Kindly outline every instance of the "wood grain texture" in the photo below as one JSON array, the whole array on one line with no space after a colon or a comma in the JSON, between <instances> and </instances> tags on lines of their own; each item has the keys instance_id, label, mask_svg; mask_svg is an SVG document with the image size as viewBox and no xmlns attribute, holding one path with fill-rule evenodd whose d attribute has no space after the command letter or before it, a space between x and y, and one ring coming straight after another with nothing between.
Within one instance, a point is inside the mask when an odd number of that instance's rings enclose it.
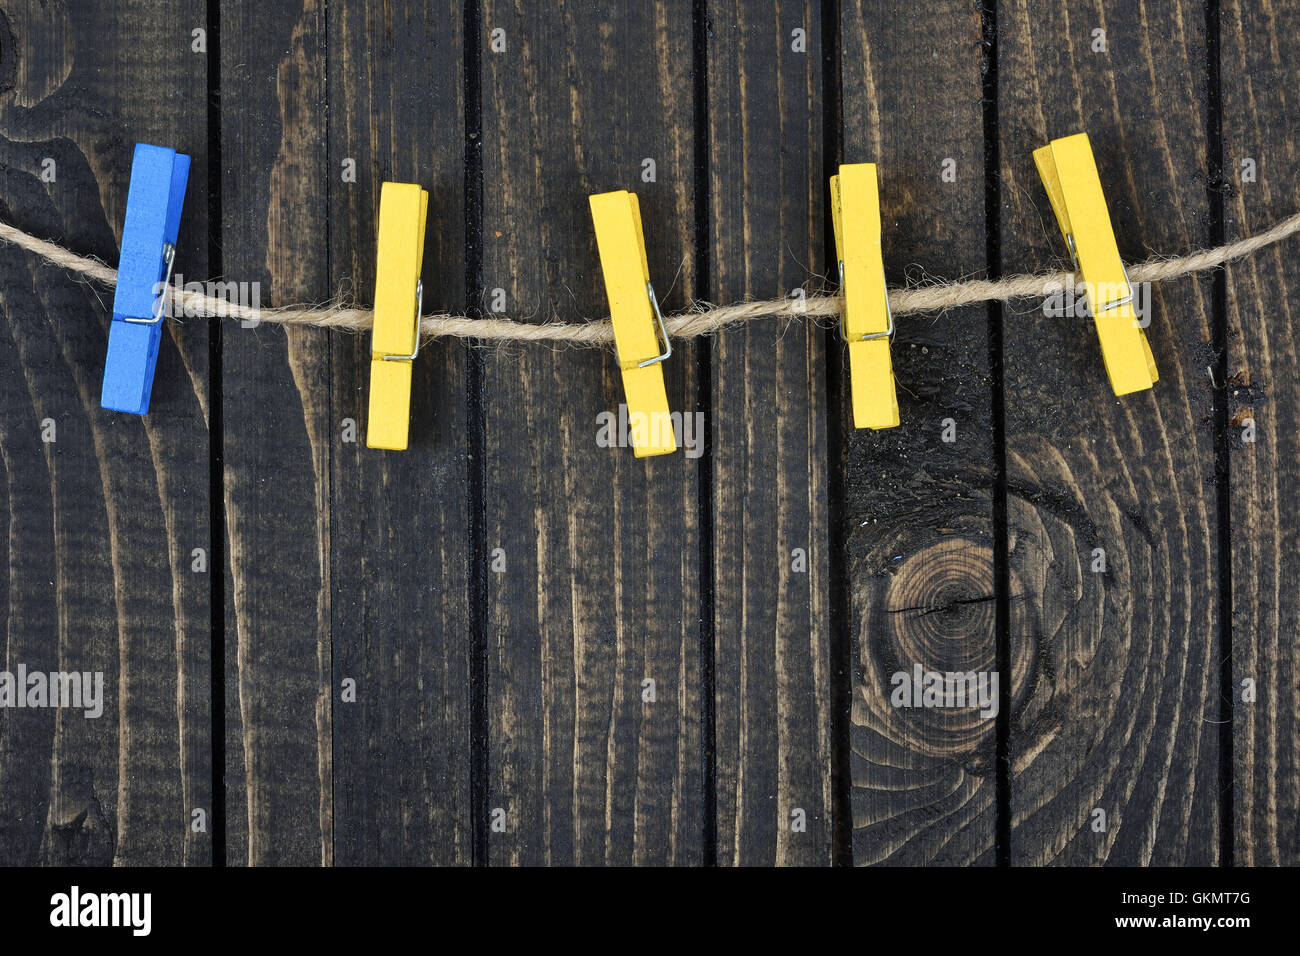
<instances>
[{"instance_id":1,"label":"wood grain texture","mask_svg":"<svg viewBox=\"0 0 1300 956\"><path fill-rule=\"evenodd\" d=\"M1153 390L1116 399L1108 385L1093 324L1085 318L1046 318L1038 303L1011 304L1004 316L1009 542L1016 698L1011 722L1011 851L1014 864L1213 864L1218 859L1218 628L1217 558L1209 279L1191 277L1153 287L1150 339L1161 378ZM999 8L1003 270L1020 273L1060 265L1066 253L1030 154L1051 139L1085 130L1090 137L1123 259L1142 260L1153 251L1176 253L1208 245L1204 87L1188 79L1205 75L1204 9L1200 3L1161 0L1083 9L1067 3L1007 3ZM1092 571L1095 548L1105 549L1106 571ZM1106 812L1105 832L1093 832L1094 808ZM1096 29L1105 30L1107 52L1093 52Z\"/></svg>"},{"instance_id":2,"label":"wood grain texture","mask_svg":"<svg viewBox=\"0 0 1300 956\"><path fill-rule=\"evenodd\" d=\"M7 332L0 353L0 526L5 529L2 668L102 673L103 716L87 718L81 709L0 710L0 863L7 865L207 864L211 856L210 835L190 830L190 810L210 810L208 655L210 577L191 571L191 550L209 548L206 326L169 323L160 349L151 411L147 418L106 412L98 407L113 291L89 286L6 245L0 249L0 305ZM0 12L0 216L35 234L113 263L117 258L134 146L139 141L176 147L204 169L206 60L189 52L189 30L205 23L202 3L173 4L164 18L157 2L73 3L54 5L3 3ZM206 268L206 184L201 173L190 179L176 262L180 271L203 274Z\"/></svg>"},{"instance_id":3,"label":"wood grain texture","mask_svg":"<svg viewBox=\"0 0 1300 956\"><path fill-rule=\"evenodd\" d=\"M723 864L828 864L831 852L830 680L826 444L825 332L811 323L789 324L774 321L750 325L712 339L712 429L715 671L718 861ZM708 5L708 95L709 177L713 272L706 295L717 303L776 298L811 284L826 270L823 252L824 194L822 186L821 21L817 5L766 0L715 0Z\"/></svg>"},{"instance_id":4,"label":"wood grain texture","mask_svg":"<svg viewBox=\"0 0 1300 956\"><path fill-rule=\"evenodd\" d=\"M1228 269L1228 413L1231 456L1232 618L1233 695L1234 857L1235 865L1295 866L1300 860L1300 680L1297 676L1296 634L1300 629L1300 597L1295 586L1300 569L1300 550L1296 538L1295 490L1300 480L1300 325L1292 299L1300 284L1295 241L1290 239ZM1286 0L1242 8L1225 4L1222 23L1222 75L1228 240L1255 234L1300 208L1300 157L1296 154L1294 118L1300 99L1294 85L1294 65L1300 52L1300 4ZM1257 699L1245 701L1243 681L1253 681ZM1245 441L1248 418L1254 421L1255 441ZM1250 181L1244 162L1254 162L1254 182Z\"/></svg>"},{"instance_id":5,"label":"wood grain texture","mask_svg":"<svg viewBox=\"0 0 1300 956\"><path fill-rule=\"evenodd\" d=\"M356 702L334 706L335 861L340 865L469 863L470 859L470 715L468 579L468 485L465 371L468 354L462 343L447 339L424 343L414 364L410 447L401 453L368 449L364 444L371 346L369 334L333 340L333 429L344 416L358 421L358 442L336 446L331 479L334 687L356 680ZM357 180L332 189L330 220L354 225L330 231L333 279L368 302L374 299L377 216L382 181L418 183L430 191L423 271L423 309L462 311L465 305L461 2L397 3L381 7L359 1L330 4L330 175L348 158L356 160Z\"/></svg>"},{"instance_id":6,"label":"wood grain texture","mask_svg":"<svg viewBox=\"0 0 1300 956\"><path fill-rule=\"evenodd\" d=\"M599 448L597 414L623 402L621 379L612 352L497 349L486 357L486 550L503 549L506 571L488 576L489 808L504 810L505 830L488 837L491 863L690 863L702 860L702 765L700 740L698 470L706 465L681 453L638 461L630 448ZM685 0L616 6L587 2L545 6L489 0L483 4L484 268L488 307L500 288L509 314L577 320L608 314L588 203L588 194L627 188L639 194L651 275L667 310L692 292L692 8ZM690 411L696 406L695 350L682 344L664 366L670 408ZM656 161L656 182L641 182L644 158ZM490 51L493 30L504 30L505 52ZM655 702L642 702L645 679L655 681Z\"/></svg>"},{"instance_id":7,"label":"wood grain texture","mask_svg":"<svg viewBox=\"0 0 1300 956\"><path fill-rule=\"evenodd\" d=\"M320 330L252 327L229 321L223 327L224 466L228 572L226 595L226 761L228 862L262 865L331 863L333 857L330 566L330 454L342 431L330 412L330 335ZM325 299L329 295L327 229L330 189L340 173L326 166L325 14L319 0L282 5L222 4L222 239L225 273L234 280L260 283L264 305Z\"/></svg>"},{"instance_id":8,"label":"wood grain texture","mask_svg":"<svg viewBox=\"0 0 1300 956\"><path fill-rule=\"evenodd\" d=\"M1151 340L1162 379L1149 394L1111 395L1091 319L1047 317L1038 301L901 318L893 346L902 426L854 432L839 338L805 323L755 322L699 342L677 342L665 370L672 409L707 412L710 456L645 459L597 443L599 412L618 410L624 391L612 351L425 343L415 367L409 451L365 449L369 337L194 319L167 324L149 416L109 414L98 407L112 296L0 243L0 641L0 668L102 672L105 710L0 709L0 865L208 865L215 849L190 812L212 809L212 733L225 742L225 857L232 865L470 864L472 830L486 829L488 864L829 864L835 843L833 705L847 680L852 859L856 864L991 865L996 857L995 721L965 710L900 709L890 702L896 672L996 669L994 387L1003 371L1009 603L1010 858L1015 865L1220 865L1220 696L1232 693L1231 827L1236 865L1300 864L1300 749L1295 488L1300 479L1300 336L1289 303L1300 282L1293 240L1228 268L1230 513L1218 514L1212 278L1195 276L1153 287ZM667 312L698 296L724 304L836 284L825 232L825 63L838 64L844 162L879 163L886 274L891 286L984 274L993 247L1006 274L1061 267L1068 259L1030 153L1054 137L1087 130L1126 261L1213 244L1212 190L1224 190L1228 239L1255 234L1300 207L1294 127L1300 0L1221 5L1225 183L1213 183L1205 5L1197 0L1005 0L997 4L999 221L987 222L980 3L946 0L915 10L879 0L649 0L640 4L323 0L270 4L185 0L0 1L0 219L80 252L116 263L134 143L170 145L193 156L176 269L187 280L258 282L262 305L323 300L340 288L372 303L379 184L416 181L430 190L423 306L576 322L608 314L587 196L624 187L640 195L651 273ZM481 63L482 234L466 236L467 154L466 58ZM225 715L211 726L212 574L225 584ZM844 584L854 671L836 675L830 617ZM220 146L220 222L209 222L208 143ZM1224 615L1232 624L1233 687L1219 687ZM474 681L474 622L486 623L487 682ZM481 50L465 51L465 11L481 10ZM197 27L220 39L220 61L190 47ZM466 259L482 246L483 288L466 288ZM208 71L220 82L217 126L208 128ZM1220 594L1221 548L1229 548L1233 593ZM475 820L474 783L486 783L488 819ZM990 354L990 316L1000 315L1003 353ZM707 196L707 235L695 234L699 195ZM221 501L209 500L214 465L225 474ZM470 725L486 698L486 740Z\"/></svg>"},{"instance_id":9,"label":"wood grain texture","mask_svg":"<svg viewBox=\"0 0 1300 956\"><path fill-rule=\"evenodd\" d=\"M890 701L897 672L996 671L992 493L995 466L987 311L969 307L936 316L902 316L892 346L901 425L880 432L848 430L845 523L855 665L850 729L854 861L859 864L964 865L994 863L996 722L973 706L948 710L897 707ZM878 163L885 266L889 285L981 273L986 267L980 21L976 6L956 0L929 9L925 16L903 15L888 3L844 3L841 8L844 161ZM951 161L952 182L943 179L946 161Z\"/></svg>"}]
</instances>

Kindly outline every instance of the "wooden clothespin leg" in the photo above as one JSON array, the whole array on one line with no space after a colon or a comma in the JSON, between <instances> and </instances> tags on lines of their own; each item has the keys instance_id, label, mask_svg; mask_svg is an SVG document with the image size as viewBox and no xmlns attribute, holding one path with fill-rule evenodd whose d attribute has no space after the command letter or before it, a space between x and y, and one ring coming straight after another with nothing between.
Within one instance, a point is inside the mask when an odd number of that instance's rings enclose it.
<instances>
[{"instance_id":1,"label":"wooden clothespin leg","mask_svg":"<svg viewBox=\"0 0 1300 956\"><path fill-rule=\"evenodd\" d=\"M848 164L839 166L839 174L830 178L832 212L844 307L840 326L849 351L851 395L855 428L884 429L900 425L890 347L893 326L884 275L877 173L875 164Z\"/></svg>"},{"instance_id":2,"label":"wooden clothespin leg","mask_svg":"<svg viewBox=\"0 0 1300 956\"><path fill-rule=\"evenodd\" d=\"M1121 260L1090 143L1086 132L1054 140L1032 154L1077 270L1082 273L1089 310L1095 321L1107 374L1115 395L1122 395L1151 388L1158 379L1153 353L1133 305L1133 290Z\"/></svg>"},{"instance_id":3,"label":"wooden clothespin leg","mask_svg":"<svg viewBox=\"0 0 1300 956\"><path fill-rule=\"evenodd\" d=\"M372 449L405 450L408 446L413 361L418 353L422 292L421 275L428 195L420 185L384 182L381 191L377 246L376 287L366 444Z\"/></svg>"},{"instance_id":4,"label":"wooden clothespin leg","mask_svg":"<svg viewBox=\"0 0 1300 956\"><path fill-rule=\"evenodd\" d=\"M617 355L624 386L632 444L637 458L674 453L677 446L667 400L661 363L671 355L671 347L650 281L637 196L626 191L596 194L589 197L615 338ZM663 335L662 350L658 335Z\"/></svg>"},{"instance_id":5,"label":"wooden clothespin leg","mask_svg":"<svg viewBox=\"0 0 1300 956\"><path fill-rule=\"evenodd\" d=\"M166 292L170 279L191 157L166 148L138 143L134 151L122 237L121 248L100 404L107 409L143 415L148 411L166 308Z\"/></svg>"}]
</instances>

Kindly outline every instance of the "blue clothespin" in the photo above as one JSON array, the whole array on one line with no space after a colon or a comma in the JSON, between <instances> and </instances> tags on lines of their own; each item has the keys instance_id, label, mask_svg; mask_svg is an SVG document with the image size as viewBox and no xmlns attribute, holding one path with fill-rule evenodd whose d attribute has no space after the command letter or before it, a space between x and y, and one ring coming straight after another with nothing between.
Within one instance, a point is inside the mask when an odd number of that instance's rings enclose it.
<instances>
[{"instance_id":1,"label":"blue clothespin","mask_svg":"<svg viewBox=\"0 0 1300 956\"><path fill-rule=\"evenodd\" d=\"M165 292L170 279L191 158L170 148L136 144L129 187L101 399L103 408L143 415L148 411L165 310Z\"/></svg>"}]
</instances>

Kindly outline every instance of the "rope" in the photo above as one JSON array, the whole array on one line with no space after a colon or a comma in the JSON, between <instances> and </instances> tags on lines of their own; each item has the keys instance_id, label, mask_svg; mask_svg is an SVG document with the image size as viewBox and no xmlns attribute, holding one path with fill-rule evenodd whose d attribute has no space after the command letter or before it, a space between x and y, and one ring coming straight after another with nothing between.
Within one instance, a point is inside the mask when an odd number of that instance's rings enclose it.
<instances>
[{"instance_id":1,"label":"rope","mask_svg":"<svg viewBox=\"0 0 1300 956\"><path fill-rule=\"evenodd\" d=\"M996 281L979 279L888 290L890 307L894 316L942 310L990 301L1049 295L1074 281L1070 272L1010 276ZM583 345L612 344L614 334L609 319L572 324L528 322L437 313L423 316L419 327L424 337L453 337L491 341L556 342ZM170 288L173 306L183 315L224 316L244 321L291 326L309 326L360 332L371 329L374 312L337 302L319 306L298 305L267 309L248 307L194 291ZM733 325L768 317L795 319L838 316L842 300L839 295L814 295L803 298L786 298L714 307L699 305L689 311L665 318L665 327L671 337L686 338L709 334ZM1297 212L1259 235L1173 259L1154 259L1127 268L1133 282L1160 282L1208 270L1247 256L1300 232L1300 216ZM76 255L64 247L37 238L0 221L0 238L62 268L108 286L116 285L117 271L96 260Z\"/></svg>"}]
</instances>

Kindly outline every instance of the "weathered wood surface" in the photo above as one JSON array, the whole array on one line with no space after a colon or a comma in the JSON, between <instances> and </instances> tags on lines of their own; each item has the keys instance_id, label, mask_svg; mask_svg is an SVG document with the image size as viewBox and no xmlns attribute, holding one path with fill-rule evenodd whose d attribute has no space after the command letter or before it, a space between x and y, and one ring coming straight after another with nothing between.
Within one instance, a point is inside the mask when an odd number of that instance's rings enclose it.
<instances>
[{"instance_id":1,"label":"weathered wood surface","mask_svg":"<svg viewBox=\"0 0 1300 956\"><path fill-rule=\"evenodd\" d=\"M1047 317L1038 302L1013 302L1003 312L1008 533L1011 623L1011 861L1017 864L1203 865L1218 862L1218 697L1220 616L1213 386L1206 368L1212 361L1212 279L1195 277L1153 286L1149 337L1161 378L1155 389L1116 399L1108 386L1095 331L1088 320ZM1157 251L1190 250L1209 244L1205 88L1187 78L1206 73L1204 5L1186 0L1162 0L1081 15L1072 3L1019 2L999 5L999 118L1002 269L1028 272L1068 261L1031 154L1053 138L1086 129L1090 137L1122 256L1132 262Z\"/></svg>"},{"instance_id":2,"label":"weathered wood surface","mask_svg":"<svg viewBox=\"0 0 1300 956\"><path fill-rule=\"evenodd\" d=\"M901 426L893 430L853 432L846 391L840 401L846 433L844 526L852 635L852 814L855 862L914 865L993 863L995 835L996 721L973 707L951 710L894 707L894 674L923 671L997 670L993 546L994 451L987 309L972 306L937 317L900 317L893 347ZM977 7L955 0L922 17L891 16L889 3L843 4L841 47L844 140L843 161L878 163L886 277L891 286L930 275L948 280L986 268L981 23Z\"/></svg>"},{"instance_id":3,"label":"weathered wood surface","mask_svg":"<svg viewBox=\"0 0 1300 956\"><path fill-rule=\"evenodd\" d=\"M1224 689L1231 697L1234 861L1239 865L1296 866L1300 861L1300 676L1297 672L1300 595L1295 587L1300 561L1296 540L1296 488L1300 478L1300 336L1294 301L1300 278L1294 246L1273 248L1227 270L1228 338L1226 428L1230 452L1231 529L1232 686ZM1229 240L1258 233L1298 208L1300 167L1292 135L1295 123L1278 120L1297 114L1294 65L1300 52L1300 4L1280 1L1255 10L1224 6L1222 29L1223 155L1226 230ZM1246 700L1246 680L1253 684L1254 700Z\"/></svg>"},{"instance_id":4,"label":"weathered wood surface","mask_svg":"<svg viewBox=\"0 0 1300 956\"><path fill-rule=\"evenodd\" d=\"M0 311L9 334L0 381L4 668L102 670L105 712L0 709L0 864L1078 864L1295 864L1300 790L1291 501L1297 478L1293 247L1277 247L1227 271L1156 286L1150 335L1162 379L1151 394L1111 396L1090 322L1047 317L1037 301L902 319L893 345L903 426L884 433L852 431L842 347L833 329L765 322L676 346L665 368L672 409L703 414L701 455L642 460L598 444L598 416L624 400L611 352L425 343L416 365L410 451L366 450L367 337L191 320L167 326L150 416L109 415L97 407L111 295L0 245ZM379 184L418 181L431 191L423 278L426 308L581 322L608 312L586 197L624 187L640 195L651 275L667 309L834 286L825 177L840 162L878 162L889 282L1056 267L1066 258L1030 153L1056 135L1089 131L1125 259L1183 251L1259 230L1298 208L1291 97L1299 7L1291 0L1256 11L1168 0L1084 10L1060 0L946 1L922 13L876 0L660 0L638 4L407 3L163 4L155 0L49 6L0 0L0 216L21 228L115 263L133 143L172 144L194 156L177 267L187 278L258 282L263 305L325 299L341 287L371 302ZM893 707L892 675L912 668L1001 671L1006 706L996 715Z\"/></svg>"},{"instance_id":5,"label":"weathered wood surface","mask_svg":"<svg viewBox=\"0 0 1300 956\"><path fill-rule=\"evenodd\" d=\"M706 406L710 436L714 667L716 729L717 857L719 864L827 864L832 859L831 720L827 469L826 333L812 324L786 326L773 320L707 342L711 380ZM719 303L781 297L808 285L817 292L826 269L823 245L826 188L822 178L822 57L820 12L814 4L762 0L716 0L710 4L707 58L709 277L700 294Z\"/></svg>"},{"instance_id":6,"label":"weathered wood surface","mask_svg":"<svg viewBox=\"0 0 1300 956\"><path fill-rule=\"evenodd\" d=\"M342 865L470 863L471 859L470 748L469 507L465 396L467 352L448 340L424 344L414 370L410 449L404 453L371 451L363 442L371 348L367 336L343 336L330 342L333 373L329 526L332 622L335 863ZM461 311L465 304L462 110L461 2L375 4L360 1L329 4L330 89L330 221L371 223L369 230L330 229L332 286L346 284L368 297L375 286L375 221L382 181L419 182L430 192L422 281L424 308ZM349 416L359 423L356 443L339 443L340 421ZM343 162L356 161L356 183L341 182ZM341 701L344 680L356 681L356 702Z\"/></svg>"},{"instance_id":7,"label":"weathered wood surface","mask_svg":"<svg viewBox=\"0 0 1300 956\"><path fill-rule=\"evenodd\" d=\"M330 459L341 428L331 420L330 357L336 341L320 330L253 327L227 321L221 325L223 463L227 571L223 638L226 668L225 785L227 863L317 865L333 860L333 818L330 563ZM335 177L327 165L325 10L318 0L285 5L224 3L221 9L221 264L225 275L260 284L261 298L270 306L329 296L329 203ZM374 234L372 219L361 234Z\"/></svg>"},{"instance_id":8,"label":"weathered wood surface","mask_svg":"<svg viewBox=\"0 0 1300 956\"><path fill-rule=\"evenodd\" d=\"M87 285L7 245L0 247L0 304L6 331L0 370L0 480L4 501L3 670L100 672L103 714L88 720L80 709L0 710L0 863L29 865L206 864L211 858L210 834L191 831L191 811L211 812L208 634L211 566L194 572L193 549L209 552L208 333L205 322L169 323L163 336L149 417L103 412L99 402L113 292ZM176 269L194 278L207 276L206 59L190 51L190 25L204 23L204 4L182 1L161 18L158 3L3 4L0 17L0 216L84 254L115 262L135 141L170 143L193 157Z\"/></svg>"},{"instance_id":9,"label":"weathered wood surface","mask_svg":"<svg viewBox=\"0 0 1300 956\"><path fill-rule=\"evenodd\" d=\"M628 449L597 446L597 414L622 403L622 383L612 353L500 348L485 355L485 556L498 549L505 570L487 575L489 807L504 812L504 831L489 834L491 863L695 863L703 859L699 543L699 471L710 463L683 455L637 460ZM526 5L490 0L483 4L483 289L489 311L499 289L510 314L575 319L608 311L588 203L588 194L626 188L639 196L651 276L666 310L694 294L692 6L682 0L616 6L598 4ZM693 412L698 396L696 347L681 344L664 367L670 408ZM646 159L654 163L654 182L643 181ZM493 52L489 43L497 30L504 51Z\"/></svg>"}]
</instances>

